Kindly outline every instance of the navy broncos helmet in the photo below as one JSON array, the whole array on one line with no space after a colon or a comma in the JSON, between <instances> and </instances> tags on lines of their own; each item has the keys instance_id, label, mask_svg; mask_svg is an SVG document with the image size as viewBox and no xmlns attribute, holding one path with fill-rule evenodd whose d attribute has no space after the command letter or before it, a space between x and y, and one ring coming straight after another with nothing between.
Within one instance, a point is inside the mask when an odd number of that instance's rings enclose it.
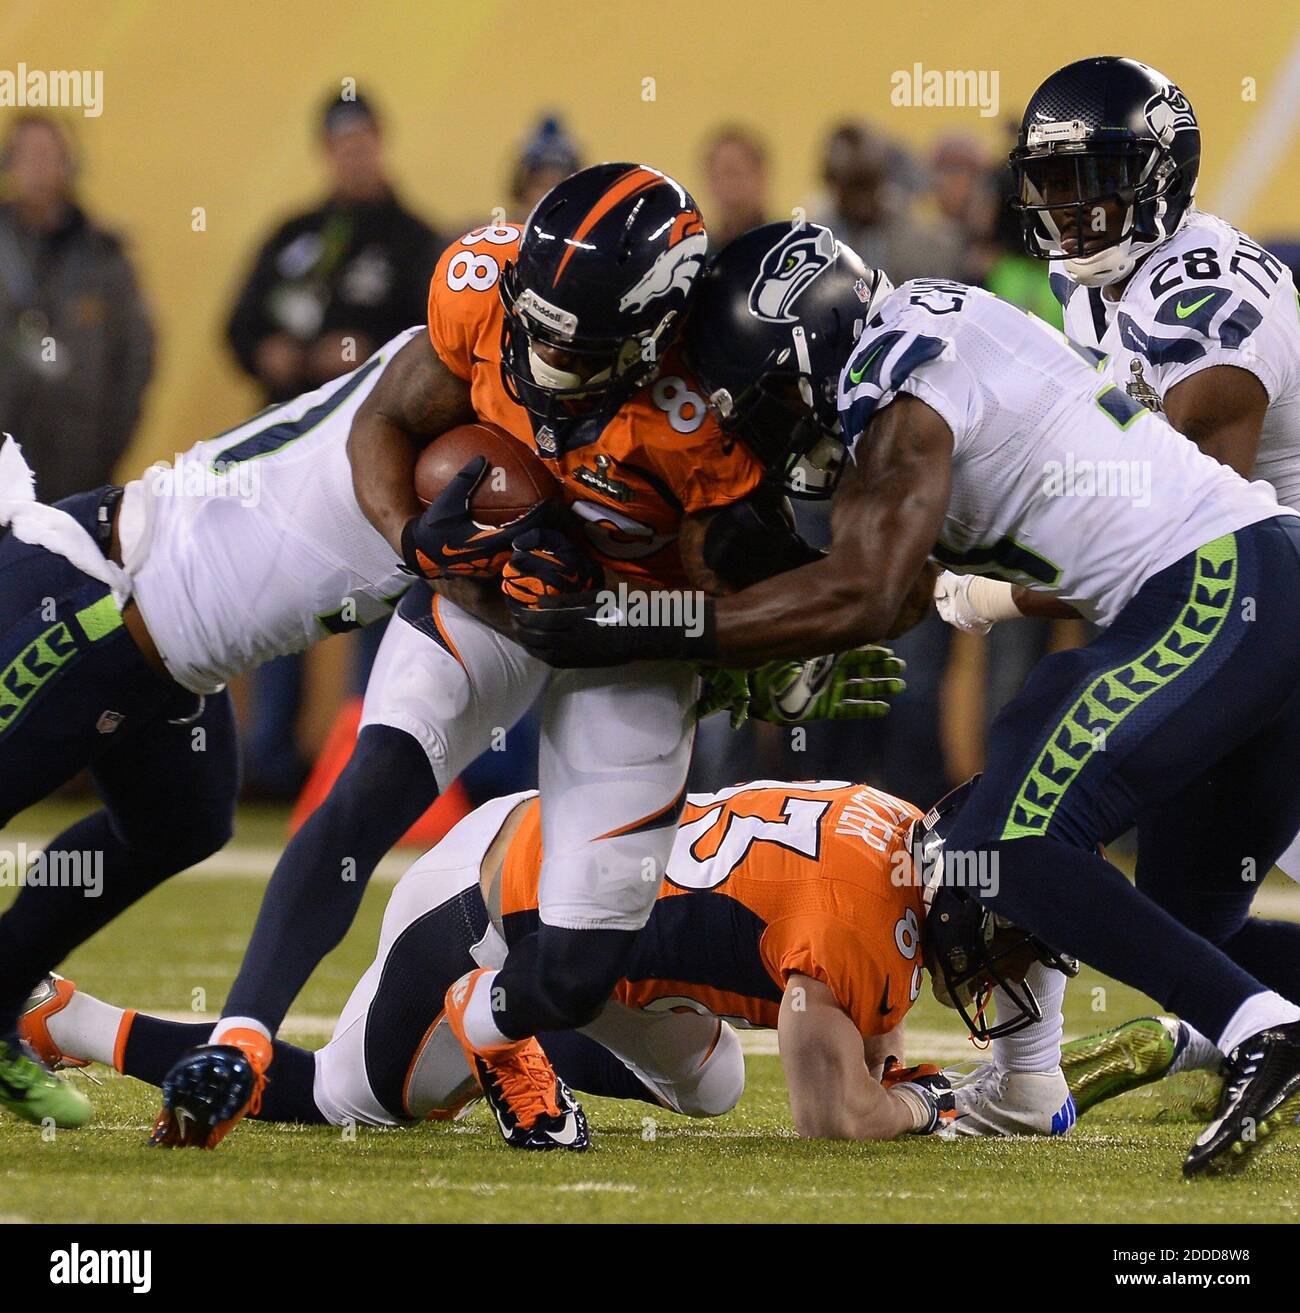
<instances>
[{"instance_id":1,"label":"navy broncos helmet","mask_svg":"<svg viewBox=\"0 0 1300 1313\"><path fill-rule=\"evenodd\" d=\"M1076 61L1053 74L1035 91L1024 114L1017 144L1009 156L1017 190L1011 204L1019 212L1026 251L1039 259L1062 260L1069 277L1086 286L1104 286L1129 275L1139 259L1175 233L1193 206L1199 171L1200 133L1193 109L1184 93L1162 73L1131 59L1109 56Z\"/></svg>"},{"instance_id":2,"label":"navy broncos helmet","mask_svg":"<svg viewBox=\"0 0 1300 1313\"><path fill-rule=\"evenodd\" d=\"M809 498L829 496L846 459L836 408L837 376L864 324L893 286L881 270L871 270L827 228L813 223L774 223L757 227L736 238L708 263L684 339L685 356L723 430L742 439L792 495Z\"/></svg>"},{"instance_id":3,"label":"navy broncos helmet","mask_svg":"<svg viewBox=\"0 0 1300 1313\"><path fill-rule=\"evenodd\" d=\"M957 1010L974 1038L982 1042L1012 1034L1042 1019L1042 1009L1032 988L1024 978L1025 970L1036 960L1073 977L1079 971L1076 960L1053 950L1033 935L990 910L976 895L991 903L996 897L996 871L989 872L982 853L955 854L946 850L947 837L980 778L978 774L943 797L926 815L914 822L908 839L915 876L921 881L926 912L922 941L926 963L932 974L936 998ZM991 1022L984 1013L993 987L999 986L1010 1013Z\"/></svg>"},{"instance_id":4,"label":"navy broncos helmet","mask_svg":"<svg viewBox=\"0 0 1300 1313\"><path fill-rule=\"evenodd\" d=\"M648 167L627 163L603 163L581 170L553 187L536 205L526 222L516 258L506 264L500 283L503 304L502 371L506 391L542 423L562 417L566 405L620 404L655 374L659 359L677 335L705 260L707 236L700 211L689 194L672 178ZM547 361L538 346L553 348Z\"/></svg>"}]
</instances>

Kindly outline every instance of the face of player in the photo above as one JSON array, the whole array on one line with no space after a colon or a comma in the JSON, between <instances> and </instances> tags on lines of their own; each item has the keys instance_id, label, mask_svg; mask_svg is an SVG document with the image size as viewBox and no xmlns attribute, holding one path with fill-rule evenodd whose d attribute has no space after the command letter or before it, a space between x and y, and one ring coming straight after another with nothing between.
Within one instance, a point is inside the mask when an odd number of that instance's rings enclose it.
<instances>
[{"instance_id":1,"label":"face of player","mask_svg":"<svg viewBox=\"0 0 1300 1313\"><path fill-rule=\"evenodd\" d=\"M1062 155L1026 163L1024 201L1049 207L1047 213L1060 235L1060 248L1067 258L1076 258L1093 254L1122 240L1134 193L1133 162L1129 157Z\"/></svg>"},{"instance_id":2,"label":"face of player","mask_svg":"<svg viewBox=\"0 0 1300 1313\"><path fill-rule=\"evenodd\" d=\"M990 973L984 972L958 986L955 997L929 949L922 954L930 977L932 996L944 1007L957 1011L959 997L962 1004L969 1009L980 995L988 993L996 983ZM1029 968L1037 958L1027 944L998 959L998 966L1004 978L1015 983L1022 983ZM990 951L997 952L996 935Z\"/></svg>"}]
</instances>

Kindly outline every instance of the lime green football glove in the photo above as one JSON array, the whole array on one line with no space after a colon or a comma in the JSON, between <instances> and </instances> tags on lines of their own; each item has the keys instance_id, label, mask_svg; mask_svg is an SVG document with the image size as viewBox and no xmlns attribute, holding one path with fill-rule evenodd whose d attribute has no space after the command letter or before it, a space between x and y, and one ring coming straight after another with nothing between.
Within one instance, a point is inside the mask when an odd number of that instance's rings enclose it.
<instances>
[{"instance_id":1,"label":"lime green football glove","mask_svg":"<svg viewBox=\"0 0 1300 1313\"><path fill-rule=\"evenodd\" d=\"M698 720L719 711L729 711L732 730L739 729L747 719L750 699L749 678L750 673L747 669L704 666L700 668L701 686L696 706L696 715Z\"/></svg>"},{"instance_id":2,"label":"lime green football glove","mask_svg":"<svg viewBox=\"0 0 1300 1313\"><path fill-rule=\"evenodd\" d=\"M772 662L751 673L748 715L782 726L816 720L856 720L881 718L890 711L890 699L903 691L905 663L884 646L870 645L804 661Z\"/></svg>"}]
</instances>

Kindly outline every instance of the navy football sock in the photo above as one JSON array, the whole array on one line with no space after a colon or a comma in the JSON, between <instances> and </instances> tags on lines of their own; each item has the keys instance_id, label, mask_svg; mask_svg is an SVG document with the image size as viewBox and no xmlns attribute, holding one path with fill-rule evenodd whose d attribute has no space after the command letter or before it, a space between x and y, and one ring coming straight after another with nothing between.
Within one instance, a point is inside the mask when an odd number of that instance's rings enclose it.
<instances>
[{"instance_id":1,"label":"navy football sock","mask_svg":"<svg viewBox=\"0 0 1300 1313\"><path fill-rule=\"evenodd\" d=\"M206 1023L179 1023L139 1014L133 1018L123 1053L122 1069L125 1074L160 1087L173 1064L191 1048L207 1043L212 1027ZM315 1062L313 1053L275 1040L272 1063L269 1068L260 1111L252 1116L261 1121L325 1124L327 1120L315 1104L313 1094Z\"/></svg>"},{"instance_id":2,"label":"navy football sock","mask_svg":"<svg viewBox=\"0 0 1300 1313\"><path fill-rule=\"evenodd\" d=\"M85 876L94 877L94 883L25 884L0 919L0 1034L12 1029L25 1000L47 972L55 968L73 950L162 881L208 854L197 854L183 844L147 852L122 836L107 810L100 810L78 821L46 845L46 854L69 854L68 871L85 868Z\"/></svg>"},{"instance_id":3,"label":"navy football sock","mask_svg":"<svg viewBox=\"0 0 1300 1313\"><path fill-rule=\"evenodd\" d=\"M427 755L412 736L387 726L371 725L362 730L351 758L326 798L287 845L265 891L253 935L223 1012L225 1016L253 1016L274 1032L317 965L343 938L353 921L367 883L379 861L437 797L437 787Z\"/></svg>"},{"instance_id":4,"label":"navy football sock","mask_svg":"<svg viewBox=\"0 0 1300 1313\"><path fill-rule=\"evenodd\" d=\"M997 895L980 899L988 908L1036 934L1055 949L1072 954L1085 963L1140 990L1211 1037L1219 1036L1242 1003L1267 987L1206 940L1192 932L1132 886L1116 868L1094 853L1057 840L1034 837L984 844L963 842L958 821L950 846L957 852L987 852L998 874Z\"/></svg>"},{"instance_id":5,"label":"navy football sock","mask_svg":"<svg viewBox=\"0 0 1300 1313\"><path fill-rule=\"evenodd\" d=\"M1251 918L1231 938L1218 945L1232 960L1267 986L1292 1002L1300 1006L1300 924Z\"/></svg>"},{"instance_id":6,"label":"navy football sock","mask_svg":"<svg viewBox=\"0 0 1300 1313\"><path fill-rule=\"evenodd\" d=\"M639 932L618 930L574 930L540 924L538 931L511 945L509 956L494 980L493 989L504 1003L494 1020L501 1033L514 1038L524 1038L542 1031L575 1029L592 1021L609 997L621 975Z\"/></svg>"}]
</instances>

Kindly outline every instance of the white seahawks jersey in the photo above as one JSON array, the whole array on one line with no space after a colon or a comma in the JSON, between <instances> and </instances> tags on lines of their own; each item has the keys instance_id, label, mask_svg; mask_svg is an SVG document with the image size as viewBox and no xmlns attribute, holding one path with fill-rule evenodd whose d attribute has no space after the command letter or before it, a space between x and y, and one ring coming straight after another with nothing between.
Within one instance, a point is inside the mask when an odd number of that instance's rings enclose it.
<instances>
[{"instance_id":1,"label":"white seahawks jersey","mask_svg":"<svg viewBox=\"0 0 1300 1313\"><path fill-rule=\"evenodd\" d=\"M356 500L346 445L353 416L396 353L423 328L411 328L389 342L353 372L283 404L267 408L246 423L192 447L171 466L156 466L126 489L119 526L124 560L143 618L175 680L197 693L213 692L232 677L269 659L387 615L410 581L390 545L366 518Z\"/></svg>"},{"instance_id":2,"label":"white seahawks jersey","mask_svg":"<svg viewBox=\"0 0 1300 1313\"><path fill-rule=\"evenodd\" d=\"M1059 597L1099 624L1109 624L1147 578L1198 547L1226 533L1280 514L1268 484L1247 482L1188 442L1099 371L1097 358L1042 321L983 290L941 280L914 280L896 289L866 327L840 377L839 406L846 440L856 449L872 416L902 392L922 400L941 416L954 436L951 495L934 558L950 570L1002 578Z\"/></svg>"},{"instance_id":3,"label":"white seahawks jersey","mask_svg":"<svg viewBox=\"0 0 1300 1313\"><path fill-rule=\"evenodd\" d=\"M1063 271L1050 274L1051 286L1064 307L1065 331L1072 339L1108 353L1111 376L1141 403L1155 408L1174 385L1206 368L1225 364L1247 370L1259 379L1270 398L1252 476L1272 483L1281 504L1300 508L1300 308L1291 271L1249 238L1216 216L1193 211L1181 229L1145 259L1114 302L1103 291L1074 284Z\"/></svg>"}]
</instances>

